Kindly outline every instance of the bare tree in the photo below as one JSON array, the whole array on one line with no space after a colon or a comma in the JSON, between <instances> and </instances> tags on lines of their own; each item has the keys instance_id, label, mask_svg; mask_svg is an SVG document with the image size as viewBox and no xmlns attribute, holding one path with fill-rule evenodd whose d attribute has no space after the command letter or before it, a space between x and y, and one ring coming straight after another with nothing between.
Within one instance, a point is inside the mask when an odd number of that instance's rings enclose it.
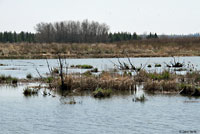
<instances>
[{"instance_id":1,"label":"bare tree","mask_svg":"<svg viewBox=\"0 0 200 134\"><path fill-rule=\"evenodd\" d=\"M107 42L108 40L108 36L109 26L103 23L103 24L93 21L91 22L87 20L85 20L81 22L77 21L65 21L53 23L40 23L36 25L35 29L37 32L36 36L38 41L41 42L49 42L47 43L56 42L61 43L65 42L66 43L70 42L71 43L76 42L80 43L81 42L92 42L90 43L97 42Z\"/></svg>"}]
</instances>

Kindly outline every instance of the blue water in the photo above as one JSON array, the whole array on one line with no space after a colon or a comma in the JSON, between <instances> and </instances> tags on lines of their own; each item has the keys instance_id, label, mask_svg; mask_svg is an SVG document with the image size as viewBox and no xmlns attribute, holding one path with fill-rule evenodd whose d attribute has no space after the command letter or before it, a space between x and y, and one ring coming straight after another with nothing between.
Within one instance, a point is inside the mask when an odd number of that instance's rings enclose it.
<instances>
[{"instance_id":1,"label":"blue water","mask_svg":"<svg viewBox=\"0 0 200 134\"><path fill-rule=\"evenodd\" d=\"M40 92L38 96L30 97L24 97L22 93L26 85L21 85L16 88L7 86L0 86L0 133L5 134L45 134L93 134L91 133L100 134L104 133L107 134L163 134L179 133L179 131L195 131L200 134L200 117L199 113L200 109L200 99L183 97L178 95L164 96L166 95L155 95L153 96L145 94L148 100L144 103L132 101L133 95L116 96L106 99L95 99L89 95L83 96L77 96L73 98L78 103L74 105L66 104L71 98L67 97L61 97L55 93L56 97L49 96L43 97Z\"/></svg>"}]
</instances>

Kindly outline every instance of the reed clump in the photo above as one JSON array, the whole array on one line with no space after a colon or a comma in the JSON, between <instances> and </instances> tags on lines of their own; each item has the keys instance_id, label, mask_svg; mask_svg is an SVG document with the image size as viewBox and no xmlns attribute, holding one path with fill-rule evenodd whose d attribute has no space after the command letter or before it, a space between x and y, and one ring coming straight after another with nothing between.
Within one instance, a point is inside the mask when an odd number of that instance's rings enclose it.
<instances>
[{"instance_id":1,"label":"reed clump","mask_svg":"<svg viewBox=\"0 0 200 134\"><path fill-rule=\"evenodd\" d=\"M72 68L76 68L85 69L92 69L94 67L92 65L88 65L86 64L82 65L78 64L80 65L71 65Z\"/></svg>"},{"instance_id":2,"label":"reed clump","mask_svg":"<svg viewBox=\"0 0 200 134\"><path fill-rule=\"evenodd\" d=\"M136 83L135 82L131 77L117 74L113 74L108 72L103 72L102 74L98 76L92 75L66 75L64 78L64 84L67 86L62 90L66 90L73 91L71 90L85 91L89 90L90 91L94 91L94 90L99 88L106 89L120 90L121 91L130 90L134 89ZM57 88L61 86L61 82L60 78L56 78L53 83L54 87L58 87Z\"/></svg>"},{"instance_id":3,"label":"reed clump","mask_svg":"<svg viewBox=\"0 0 200 134\"><path fill-rule=\"evenodd\" d=\"M179 92L178 83L176 81L172 80L167 81L163 80L161 81L149 81L144 84L144 88L143 89L148 92L151 93L166 93L164 92L169 93Z\"/></svg>"}]
</instances>

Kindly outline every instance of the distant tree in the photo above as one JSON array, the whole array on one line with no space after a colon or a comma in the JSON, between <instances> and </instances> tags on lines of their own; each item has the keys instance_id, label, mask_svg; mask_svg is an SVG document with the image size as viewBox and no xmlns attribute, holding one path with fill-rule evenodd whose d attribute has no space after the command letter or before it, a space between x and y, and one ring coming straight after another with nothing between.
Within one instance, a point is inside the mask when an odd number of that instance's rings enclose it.
<instances>
[{"instance_id":1,"label":"distant tree","mask_svg":"<svg viewBox=\"0 0 200 134\"><path fill-rule=\"evenodd\" d=\"M3 42L3 33L0 32L0 42Z\"/></svg>"},{"instance_id":2,"label":"distant tree","mask_svg":"<svg viewBox=\"0 0 200 134\"><path fill-rule=\"evenodd\" d=\"M3 34L3 42L8 42L8 32L5 31Z\"/></svg>"},{"instance_id":3,"label":"distant tree","mask_svg":"<svg viewBox=\"0 0 200 134\"><path fill-rule=\"evenodd\" d=\"M19 34L20 41L23 42L25 41L25 35L23 31Z\"/></svg>"},{"instance_id":4,"label":"distant tree","mask_svg":"<svg viewBox=\"0 0 200 134\"><path fill-rule=\"evenodd\" d=\"M14 30L13 36L13 40L14 42L18 42L17 38L17 34Z\"/></svg>"},{"instance_id":5,"label":"distant tree","mask_svg":"<svg viewBox=\"0 0 200 134\"><path fill-rule=\"evenodd\" d=\"M154 34L153 35L150 31L150 34L145 38L150 39L157 39L158 37L156 33Z\"/></svg>"},{"instance_id":6,"label":"distant tree","mask_svg":"<svg viewBox=\"0 0 200 134\"><path fill-rule=\"evenodd\" d=\"M12 32L8 32L8 36L7 34L8 38L7 36L7 42L13 43L13 36Z\"/></svg>"},{"instance_id":7,"label":"distant tree","mask_svg":"<svg viewBox=\"0 0 200 134\"><path fill-rule=\"evenodd\" d=\"M157 33L155 33L154 38L158 38Z\"/></svg>"},{"instance_id":8,"label":"distant tree","mask_svg":"<svg viewBox=\"0 0 200 134\"><path fill-rule=\"evenodd\" d=\"M76 42L80 43L81 42L90 42L88 43L97 42L107 42L109 34L108 36L109 27L105 24L101 24L93 21L91 22L87 20L82 21L84 22L74 21L68 21L52 23L41 23L37 24L35 28L37 32L36 35L36 40L40 42L56 42L60 43L65 42L69 42L71 43Z\"/></svg>"},{"instance_id":9,"label":"distant tree","mask_svg":"<svg viewBox=\"0 0 200 134\"><path fill-rule=\"evenodd\" d=\"M138 38L137 34L135 33L137 32L134 32L132 38L134 39L132 40L137 40Z\"/></svg>"}]
</instances>

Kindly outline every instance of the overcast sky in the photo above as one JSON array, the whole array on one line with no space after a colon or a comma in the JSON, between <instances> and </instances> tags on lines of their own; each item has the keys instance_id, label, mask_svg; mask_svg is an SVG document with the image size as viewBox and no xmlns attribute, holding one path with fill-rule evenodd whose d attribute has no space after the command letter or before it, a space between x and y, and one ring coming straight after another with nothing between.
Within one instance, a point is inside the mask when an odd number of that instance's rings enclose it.
<instances>
[{"instance_id":1,"label":"overcast sky","mask_svg":"<svg viewBox=\"0 0 200 134\"><path fill-rule=\"evenodd\" d=\"M103 22L109 25L112 32L125 31L131 32L136 32L140 34L147 32L156 32L159 34L184 34L195 33L200 32L200 0L0 0L0 31L27 31L34 32L34 27L37 23L42 22L51 22L67 20L79 20L81 21L85 19L98 21Z\"/></svg>"}]
</instances>

